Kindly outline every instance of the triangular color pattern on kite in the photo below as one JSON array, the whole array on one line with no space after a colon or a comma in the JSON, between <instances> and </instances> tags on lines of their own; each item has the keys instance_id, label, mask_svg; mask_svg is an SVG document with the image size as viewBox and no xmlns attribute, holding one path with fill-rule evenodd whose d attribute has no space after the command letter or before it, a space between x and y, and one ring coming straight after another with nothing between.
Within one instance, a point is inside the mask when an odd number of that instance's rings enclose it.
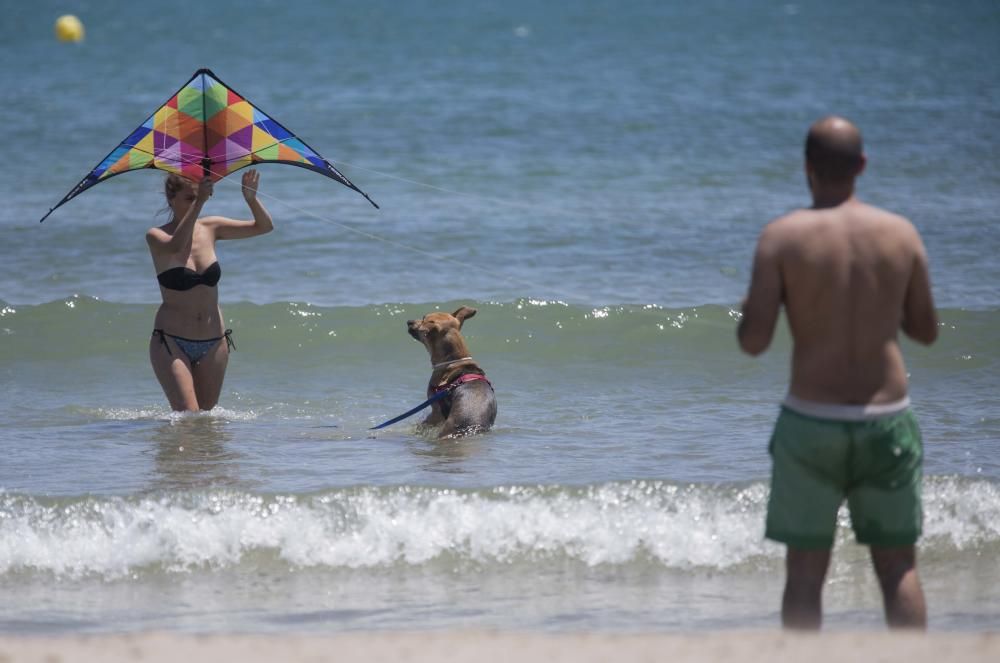
<instances>
[{"instance_id":1,"label":"triangular color pattern on kite","mask_svg":"<svg viewBox=\"0 0 1000 663\"><path fill-rule=\"evenodd\" d=\"M294 165L315 171L336 180L361 194L377 208L376 204L325 159L280 124L223 83L209 69L201 69L117 147L59 203L49 213L86 189L113 176L139 169L154 168L181 175L193 181L200 181L207 173L214 182L252 164L272 162Z\"/></svg>"}]
</instances>

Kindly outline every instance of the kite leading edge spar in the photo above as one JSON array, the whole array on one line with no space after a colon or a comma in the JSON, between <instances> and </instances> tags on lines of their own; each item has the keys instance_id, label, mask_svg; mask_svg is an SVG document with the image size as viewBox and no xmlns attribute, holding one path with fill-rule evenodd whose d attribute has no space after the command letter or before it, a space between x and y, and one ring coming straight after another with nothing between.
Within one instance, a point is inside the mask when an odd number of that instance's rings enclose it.
<instances>
[{"instance_id":1,"label":"kite leading edge spar","mask_svg":"<svg viewBox=\"0 0 1000 663\"><path fill-rule=\"evenodd\" d=\"M40 220L45 220L54 210L89 188L116 175L145 168L156 168L197 181L208 175L215 182L244 167L259 163L284 163L312 170L335 180L359 193L378 209L375 202L307 144L220 81L208 68L199 69L179 90L108 155Z\"/></svg>"}]
</instances>

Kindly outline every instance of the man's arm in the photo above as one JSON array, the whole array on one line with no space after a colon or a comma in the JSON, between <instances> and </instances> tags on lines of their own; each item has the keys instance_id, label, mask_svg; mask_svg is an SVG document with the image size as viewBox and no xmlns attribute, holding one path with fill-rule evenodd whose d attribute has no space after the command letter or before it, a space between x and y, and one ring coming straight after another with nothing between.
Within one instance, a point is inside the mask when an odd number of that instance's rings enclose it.
<instances>
[{"instance_id":1,"label":"man's arm","mask_svg":"<svg viewBox=\"0 0 1000 663\"><path fill-rule=\"evenodd\" d=\"M905 297L901 328L908 337L927 346L936 340L938 332L938 321L931 291L927 256L925 246L917 235L914 262Z\"/></svg>"},{"instance_id":2,"label":"man's arm","mask_svg":"<svg viewBox=\"0 0 1000 663\"><path fill-rule=\"evenodd\" d=\"M771 342L779 314L783 295L783 287L778 256L778 248L773 227L768 225L760 235L755 253L752 275L748 295L744 301L742 315L737 334L741 349L748 354L755 356L765 351Z\"/></svg>"}]
</instances>

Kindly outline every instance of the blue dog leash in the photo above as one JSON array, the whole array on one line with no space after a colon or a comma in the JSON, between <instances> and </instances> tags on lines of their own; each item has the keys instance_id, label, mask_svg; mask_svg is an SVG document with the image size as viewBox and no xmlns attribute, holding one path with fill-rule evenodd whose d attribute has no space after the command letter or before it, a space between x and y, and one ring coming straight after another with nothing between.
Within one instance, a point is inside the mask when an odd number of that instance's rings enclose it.
<instances>
[{"instance_id":1,"label":"blue dog leash","mask_svg":"<svg viewBox=\"0 0 1000 663\"><path fill-rule=\"evenodd\" d=\"M444 389L414 408L398 416L371 428L368 430L378 430L403 420L419 412L437 401L442 399L450 393L451 389Z\"/></svg>"}]
</instances>

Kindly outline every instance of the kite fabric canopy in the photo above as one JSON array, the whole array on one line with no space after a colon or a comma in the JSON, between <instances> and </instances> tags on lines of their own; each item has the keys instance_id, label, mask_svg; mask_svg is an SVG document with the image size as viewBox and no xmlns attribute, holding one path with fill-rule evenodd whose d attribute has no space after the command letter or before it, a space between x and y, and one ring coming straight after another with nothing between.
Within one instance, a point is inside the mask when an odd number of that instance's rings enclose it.
<instances>
[{"instance_id":1,"label":"kite fabric canopy","mask_svg":"<svg viewBox=\"0 0 1000 663\"><path fill-rule=\"evenodd\" d=\"M259 163L286 163L318 172L358 192L377 208L377 204L326 160L283 126L262 112L218 79L212 71L203 68L198 70L186 84L117 147L40 220L45 220L55 209L94 185L122 173L147 168L155 168L183 176L193 181L199 181L207 175L215 182L244 167Z\"/></svg>"}]
</instances>

